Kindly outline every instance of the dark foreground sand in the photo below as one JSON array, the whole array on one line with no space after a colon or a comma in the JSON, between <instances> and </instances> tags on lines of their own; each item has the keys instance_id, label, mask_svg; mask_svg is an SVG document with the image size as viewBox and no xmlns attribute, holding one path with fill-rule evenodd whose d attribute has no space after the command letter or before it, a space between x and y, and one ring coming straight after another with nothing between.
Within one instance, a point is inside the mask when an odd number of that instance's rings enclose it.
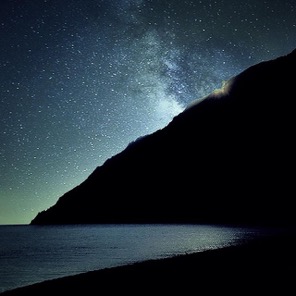
<instances>
[{"instance_id":1,"label":"dark foreground sand","mask_svg":"<svg viewBox=\"0 0 296 296\"><path fill-rule=\"evenodd\" d=\"M158 260L153 260L120 267L106 269L49 281L5 292L0 296L19 295L128 295L230 295L296 295L296 235L282 234L277 236L260 239L235 247L229 247L222 249Z\"/></svg>"}]
</instances>

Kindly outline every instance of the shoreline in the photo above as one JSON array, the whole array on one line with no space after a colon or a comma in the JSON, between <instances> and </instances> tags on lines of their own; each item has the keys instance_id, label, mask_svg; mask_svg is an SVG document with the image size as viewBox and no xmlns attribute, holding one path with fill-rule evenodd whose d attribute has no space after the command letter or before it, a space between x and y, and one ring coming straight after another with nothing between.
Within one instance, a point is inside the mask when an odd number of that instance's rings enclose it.
<instances>
[{"instance_id":1,"label":"shoreline","mask_svg":"<svg viewBox=\"0 0 296 296\"><path fill-rule=\"evenodd\" d=\"M190 254L180 255L162 259L156 259L115 267L92 271L76 275L64 277L6 291L0 293L1 296L39 295L48 293L72 293L88 295L103 293L113 294L124 293L128 294L157 293L161 291L167 293L191 291L215 293L224 291L228 293L235 292L240 295L246 291L261 292L290 291L295 288L296 264L296 234L283 234L269 237L259 238L245 244Z\"/></svg>"}]
</instances>

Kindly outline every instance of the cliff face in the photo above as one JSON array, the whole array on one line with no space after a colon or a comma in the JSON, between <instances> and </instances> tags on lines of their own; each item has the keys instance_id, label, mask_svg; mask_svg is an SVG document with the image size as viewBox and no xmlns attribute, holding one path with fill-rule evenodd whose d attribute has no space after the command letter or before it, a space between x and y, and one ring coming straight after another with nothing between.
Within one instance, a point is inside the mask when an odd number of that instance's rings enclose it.
<instances>
[{"instance_id":1,"label":"cliff face","mask_svg":"<svg viewBox=\"0 0 296 296\"><path fill-rule=\"evenodd\" d=\"M294 141L295 127L294 102L296 98L294 90L296 61L296 49L290 54L252 66L226 83L220 91L216 91L201 101L192 104L183 112L174 118L169 125L130 144L125 150L109 159L92 173L87 180L61 197L55 205L37 215L31 224L107 223L183 223L282 224L295 224L296 220L292 204L295 194L295 186L292 178L295 162L294 157L295 145Z\"/></svg>"}]
</instances>

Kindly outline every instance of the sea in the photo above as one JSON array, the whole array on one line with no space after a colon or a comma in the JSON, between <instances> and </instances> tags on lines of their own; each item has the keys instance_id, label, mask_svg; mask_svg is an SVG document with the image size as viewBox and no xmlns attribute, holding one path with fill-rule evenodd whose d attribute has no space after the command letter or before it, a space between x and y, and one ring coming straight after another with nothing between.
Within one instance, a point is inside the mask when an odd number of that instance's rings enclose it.
<instances>
[{"instance_id":1,"label":"sea","mask_svg":"<svg viewBox=\"0 0 296 296\"><path fill-rule=\"evenodd\" d=\"M4 225L0 226L0 292L48 280L95 270L130 264L141 261L164 258L182 254L187 254L239 244L263 235L268 235L270 230L259 228L252 228L206 225L115 225L82 225L60 226Z\"/></svg>"}]
</instances>

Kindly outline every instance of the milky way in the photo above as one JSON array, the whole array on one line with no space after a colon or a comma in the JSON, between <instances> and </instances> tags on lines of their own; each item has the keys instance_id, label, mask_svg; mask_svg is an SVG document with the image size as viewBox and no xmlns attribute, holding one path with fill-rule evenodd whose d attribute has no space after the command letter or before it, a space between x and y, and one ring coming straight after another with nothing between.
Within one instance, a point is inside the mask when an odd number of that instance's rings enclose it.
<instances>
[{"instance_id":1,"label":"milky way","mask_svg":"<svg viewBox=\"0 0 296 296\"><path fill-rule=\"evenodd\" d=\"M0 65L1 69L0 76L0 223L28 223L40 211L54 204L59 196L80 183L99 165L103 164L105 160L124 149L131 141L165 126L192 101L203 97L221 86L223 82L253 64L288 53L296 47L296 20L295 1L217 1L95 0L72 0L14 1L2 0L0 6L0 44L1 48Z\"/></svg>"}]
</instances>

